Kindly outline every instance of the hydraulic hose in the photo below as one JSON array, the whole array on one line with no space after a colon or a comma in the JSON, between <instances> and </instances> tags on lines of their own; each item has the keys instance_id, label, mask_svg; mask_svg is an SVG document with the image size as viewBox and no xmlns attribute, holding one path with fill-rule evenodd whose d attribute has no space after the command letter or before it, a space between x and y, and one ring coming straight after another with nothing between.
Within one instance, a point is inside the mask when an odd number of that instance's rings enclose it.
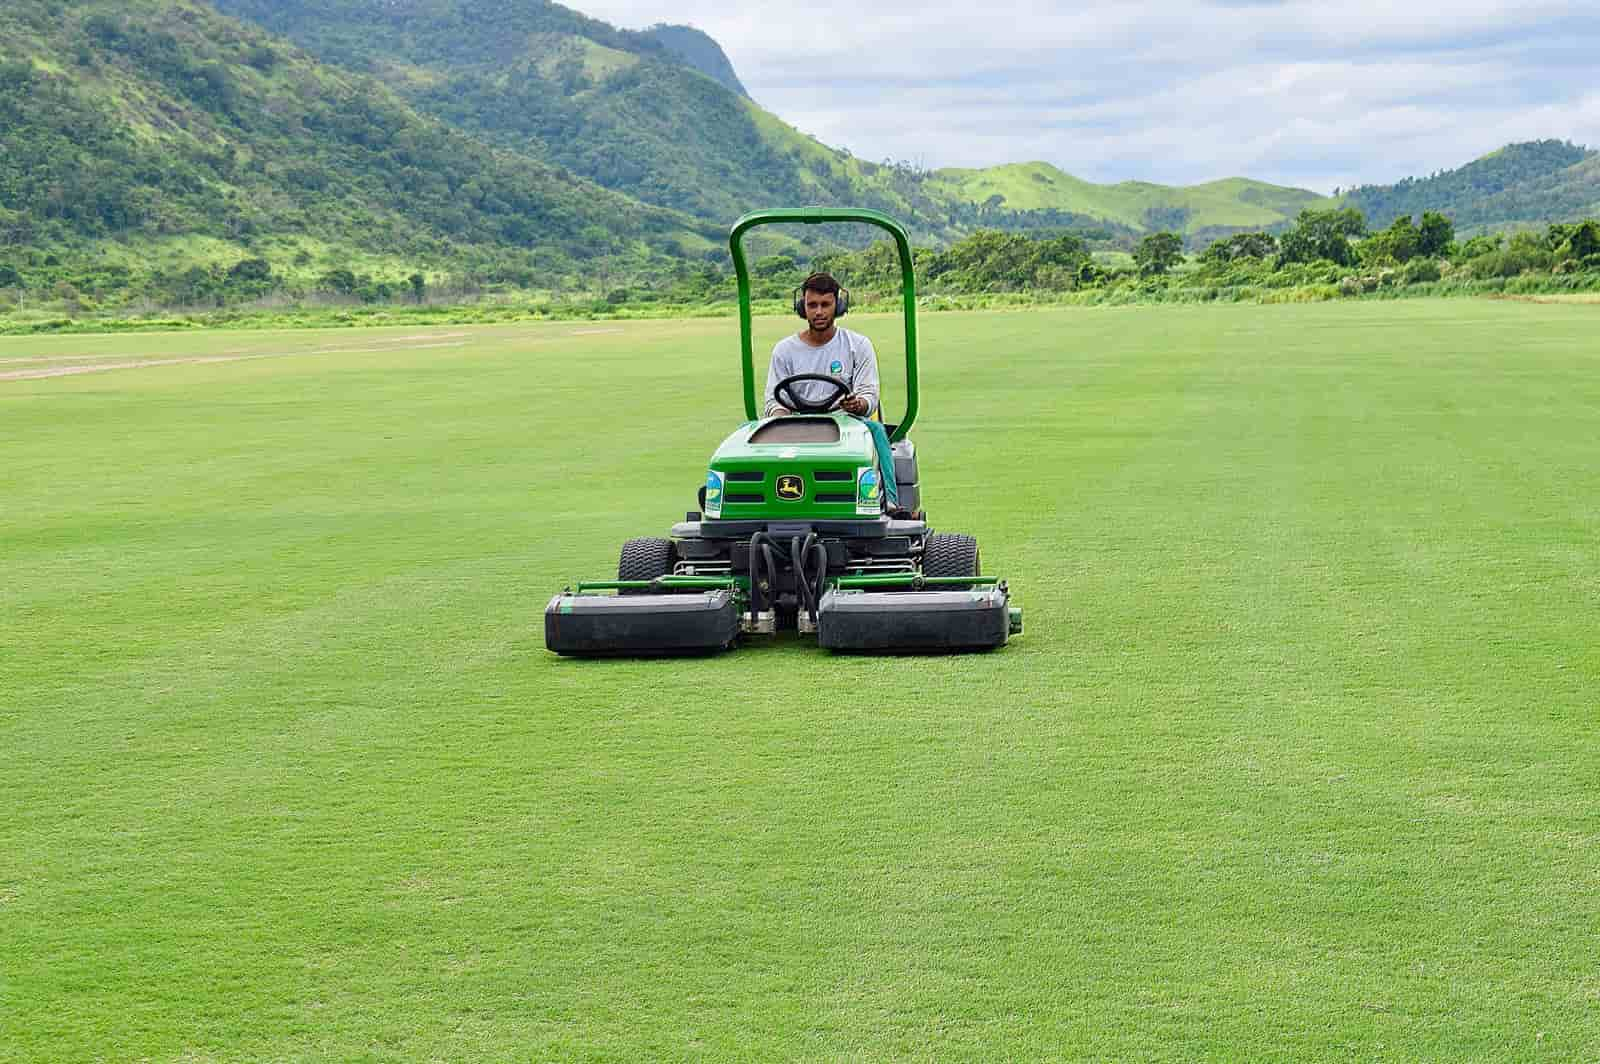
<instances>
[{"instance_id":1,"label":"hydraulic hose","mask_svg":"<svg viewBox=\"0 0 1600 1064\"><path fill-rule=\"evenodd\" d=\"M790 545L790 561L794 570L802 608L806 609L812 620L816 620L815 600L805 575L804 564L805 552L809 547L814 538L814 534L808 534L803 545L800 536L792 537Z\"/></svg>"},{"instance_id":2,"label":"hydraulic hose","mask_svg":"<svg viewBox=\"0 0 1600 1064\"><path fill-rule=\"evenodd\" d=\"M755 631L758 621L758 605L759 591L758 586L759 554L757 547L760 533L751 539L748 562L748 569L750 600L750 623L752 632Z\"/></svg>"},{"instance_id":3,"label":"hydraulic hose","mask_svg":"<svg viewBox=\"0 0 1600 1064\"><path fill-rule=\"evenodd\" d=\"M770 537L764 532L757 532L752 537L750 543L749 574L751 597L751 625L753 630L758 623L760 562L764 561L769 580L768 587L768 604L771 605L776 592L777 580L777 571L772 549Z\"/></svg>"},{"instance_id":4,"label":"hydraulic hose","mask_svg":"<svg viewBox=\"0 0 1600 1064\"><path fill-rule=\"evenodd\" d=\"M828 553L826 547L820 542L812 543L811 550L817 560L817 567L814 585L812 591L812 599L817 608L813 611L813 624L819 624L818 612L820 611L820 600L824 592L828 565Z\"/></svg>"},{"instance_id":5,"label":"hydraulic hose","mask_svg":"<svg viewBox=\"0 0 1600 1064\"><path fill-rule=\"evenodd\" d=\"M822 596L826 577L827 555L826 549L814 533L807 537L801 556L796 559L796 568L801 574L802 581L809 583L809 593L813 626L819 625L820 600ZM805 576L806 566L814 554L821 557L820 567L814 581L806 581Z\"/></svg>"},{"instance_id":6,"label":"hydraulic hose","mask_svg":"<svg viewBox=\"0 0 1600 1064\"><path fill-rule=\"evenodd\" d=\"M765 542L761 544L760 550L766 565L769 583L769 605L775 606L775 596L777 585L777 567L773 550L773 546Z\"/></svg>"},{"instance_id":7,"label":"hydraulic hose","mask_svg":"<svg viewBox=\"0 0 1600 1064\"><path fill-rule=\"evenodd\" d=\"M820 600L827 573L827 551L813 531L804 537L794 536L786 548L765 532L756 532L750 542L749 578L751 593L750 611L752 628L756 625L759 611L759 579L763 562L768 580L768 605L773 605L778 584L778 557L782 556L793 568L801 608L805 609L814 626L819 622ZM807 570L814 560L816 568L814 576Z\"/></svg>"}]
</instances>

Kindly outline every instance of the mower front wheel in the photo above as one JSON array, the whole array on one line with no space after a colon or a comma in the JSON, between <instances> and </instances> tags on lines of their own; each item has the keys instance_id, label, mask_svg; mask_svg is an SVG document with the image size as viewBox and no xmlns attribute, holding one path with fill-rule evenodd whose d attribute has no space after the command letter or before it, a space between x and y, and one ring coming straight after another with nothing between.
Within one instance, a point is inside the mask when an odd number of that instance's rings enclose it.
<instances>
[{"instance_id":1,"label":"mower front wheel","mask_svg":"<svg viewBox=\"0 0 1600 1064\"><path fill-rule=\"evenodd\" d=\"M673 574L675 561L675 550L671 539L653 537L642 537L628 540L623 544L618 566L618 581L648 581ZM620 590L620 595L647 594L645 590Z\"/></svg>"},{"instance_id":2,"label":"mower front wheel","mask_svg":"<svg viewBox=\"0 0 1600 1064\"><path fill-rule=\"evenodd\" d=\"M970 535L950 533L930 533L925 542L923 556L923 576L930 578L964 577L981 575L978 541Z\"/></svg>"}]
</instances>

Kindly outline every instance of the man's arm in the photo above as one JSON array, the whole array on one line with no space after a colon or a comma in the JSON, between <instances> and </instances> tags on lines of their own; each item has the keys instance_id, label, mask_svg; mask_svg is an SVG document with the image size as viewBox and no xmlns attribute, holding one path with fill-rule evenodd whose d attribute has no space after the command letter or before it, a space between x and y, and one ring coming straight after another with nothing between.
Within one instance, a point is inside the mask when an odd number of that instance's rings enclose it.
<instances>
[{"instance_id":1,"label":"man's arm","mask_svg":"<svg viewBox=\"0 0 1600 1064\"><path fill-rule=\"evenodd\" d=\"M879 402L879 375L874 348L870 340L864 336L857 334L859 341L859 349L853 352L854 370L852 381L852 396L866 400L868 406L857 416L870 417L877 411Z\"/></svg>"},{"instance_id":2,"label":"man's arm","mask_svg":"<svg viewBox=\"0 0 1600 1064\"><path fill-rule=\"evenodd\" d=\"M790 375L786 364L787 360L782 356L781 344L774 347L770 363L765 392L766 399L763 417L785 416L791 412L777 402L774 394L777 383Z\"/></svg>"}]
</instances>

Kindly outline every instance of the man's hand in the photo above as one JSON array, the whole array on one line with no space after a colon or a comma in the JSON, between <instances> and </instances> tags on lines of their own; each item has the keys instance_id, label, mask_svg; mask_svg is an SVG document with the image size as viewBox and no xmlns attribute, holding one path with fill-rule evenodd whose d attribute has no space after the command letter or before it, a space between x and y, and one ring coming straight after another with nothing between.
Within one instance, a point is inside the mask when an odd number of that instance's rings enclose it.
<instances>
[{"instance_id":1,"label":"man's hand","mask_svg":"<svg viewBox=\"0 0 1600 1064\"><path fill-rule=\"evenodd\" d=\"M847 413L857 416L865 416L870 408L869 400L861 396L849 395L839 403L839 407Z\"/></svg>"},{"instance_id":2,"label":"man's hand","mask_svg":"<svg viewBox=\"0 0 1600 1064\"><path fill-rule=\"evenodd\" d=\"M780 405L774 404L770 409L769 417L779 417L788 416L793 412L785 408Z\"/></svg>"}]
</instances>

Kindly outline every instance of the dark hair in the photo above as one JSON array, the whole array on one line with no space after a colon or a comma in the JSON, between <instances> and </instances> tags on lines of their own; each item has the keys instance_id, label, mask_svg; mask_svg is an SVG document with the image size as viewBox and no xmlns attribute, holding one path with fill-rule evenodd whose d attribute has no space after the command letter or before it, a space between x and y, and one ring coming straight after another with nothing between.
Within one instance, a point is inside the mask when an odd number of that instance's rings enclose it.
<instances>
[{"instance_id":1,"label":"dark hair","mask_svg":"<svg viewBox=\"0 0 1600 1064\"><path fill-rule=\"evenodd\" d=\"M836 299L841 288L840 284L829 274L825 272L816 272L806 278L801 287L802 294L807 291L834 295Z\"/></svg>"}]
</instances>

